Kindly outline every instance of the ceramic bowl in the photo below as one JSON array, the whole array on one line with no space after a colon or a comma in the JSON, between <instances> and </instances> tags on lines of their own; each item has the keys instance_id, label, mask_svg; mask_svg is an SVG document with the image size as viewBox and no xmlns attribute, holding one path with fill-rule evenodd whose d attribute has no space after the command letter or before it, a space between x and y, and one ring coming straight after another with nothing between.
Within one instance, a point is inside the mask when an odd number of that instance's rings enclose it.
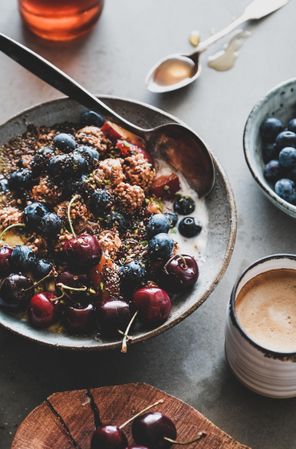
<instances>
[{"instance_id":1,"label":"ceramic bowl","mask_svg":"<svg viewBox=\"0 0 296 449\"><path fill-rule=\"evenodd\" d=\"M287 123L289 119L296 116L296 78L284 82L274 88L263 98L256 104L249 115L245 126L243 140L245 158L252 175L263 192L272 203L281 210L292 217L296 218L296 205L293 205L282 199L276 194L271 186L265 179L263 175L263 171L264 163L262 157L262 146L259 132L261 123L269 116L273 116L277 117L283 121L283 123Z\"/></svg>"},{"instance_id":2,"label":"ceramic bowl","mask_svg":"<svg viewBox=\"0 0 296 449\"><path fill-rule=\"evenodd\" d=\"M208 235L208 241L204 256L204 262L200 268L200 278L195 288L188 294L180 299L175 303L170 317L165 323L156 329L139 331L135 334L132 342L136 343L153 337L172 327L184 319L201 305L208 297L220 280L228 265L234 246L236 230L236 216L234 198L228 181L218 161L214 158L216 174L216 179L213 191L205 198L209 216ZM0 128L0 145L7 142L15 136L24 133L28 124L52 126L57 123L61 123L66 121L79 122L79 117L83 108L76 103L68 99L62 99L40 105L24 112L5 123ZM86 350L97 349L108 349L120 347L120 340L115 341L91 336L72 336L65 333L54 333L48 330L36 330L28 325L28 323L0 310L0 324L18 334L40 343L63 348ZM121 115L141 126L148 128L173 121L181 123L176 119L160 110L144 104L124 99L103 96L103 100Z\"/></svg>"},{"instance_id":3,"label":"ceramic bowl","mask_svg":"<svg viewBox=\"0 0 296 449\"><path fill-rule=\"evenodd\" d=\"M265 348L254 341L244 330L241 326L237 317L235 305L238 295L242 288L249 280L262 273L272 270L291 269L296 271L296 256L289 254L275 254L261 259L255 262L245 270L236 283L231 294L230 302L227 312L227 318L225 336L225 348L226 358L232 370L238 379L247 387L253 391L261 395L274 398L290 398L296 396L296 352L276 352Z\"/></svg>"}]
</instances>

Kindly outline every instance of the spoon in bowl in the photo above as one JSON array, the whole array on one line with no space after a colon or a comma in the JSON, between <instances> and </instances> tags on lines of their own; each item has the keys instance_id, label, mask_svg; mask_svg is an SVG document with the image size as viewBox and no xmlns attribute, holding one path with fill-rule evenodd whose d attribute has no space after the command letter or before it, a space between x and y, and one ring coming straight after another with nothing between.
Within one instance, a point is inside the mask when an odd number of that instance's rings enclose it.
<instances>
[{"instance_id":1,"label":"spoon in bowl","mask_svg":"<svg viewBox=\"0 0 296 449\"><path fill-rule=\"evenodd\" d=\"M213 44L230 33L236 28L245 22L253 20L258 20L274 12L288 3L289 0L253 0L246 8L241 16L236 19L228 26L199 44L195 52L188 54L173 54L161 59L150 71L147 76L145 82L147 87L151 92L160 93L170 92L181 88L193 82L200 76L201 70L200 55L208 49Z\"/></svg>"},{"instance_id":2,"label":"spoon in bowl","mask_svg":"<svg viewBox=\"0 0 296 449\"><path fill-rule=\"evenodd\" d=\"M112 109L59 69L48 61L28 48L1 33L0 34L0 51L1 51L44 81L80 104L94 111L104 115L108 119L110 119L127 130L143 138L154 153L159 153L177 170L183 173L189 183L197 192L200 198L209 194L213 187L215 179L215 173L213 161L211 155L203 141L191 130L185 126L174 122L147 129L137 126L118 114Z\"/></svg>"}]
</instances>

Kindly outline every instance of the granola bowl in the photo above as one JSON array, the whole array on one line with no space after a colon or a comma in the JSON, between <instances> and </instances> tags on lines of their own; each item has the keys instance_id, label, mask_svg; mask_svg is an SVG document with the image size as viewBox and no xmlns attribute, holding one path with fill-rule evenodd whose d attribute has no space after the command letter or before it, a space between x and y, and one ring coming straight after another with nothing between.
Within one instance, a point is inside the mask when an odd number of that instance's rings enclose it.
<instances>
[{"instance_id":1,"label":"granola bowl","mask_svg":"<svg viewBox=\"0 0 296 449\"><path fill-rule=\"evenodd\" d=\"M3 174L0 178L1 200L0 208L2 249L0 253L0 270L2 274L0 297L0 324L5 328L32 341L62 349L83 350L104 350L122 347L122 334L126 333L125 343L134 344L158 335L177 324L197 309L209 296L219 282L229 263L234 246L236 233L236 212L233 194L226 176L218 161L213 157L216 175L214 188L206 198L200 199L188 184L184 173L172 172L167 162L152 156L129 136L124 136L108 122L90 130L80 123L85 109L69 99L60 99L33 107L8 121L0 127L1 163ZM88 308L83 302L86 295L94 311L112 324L111 310L103 311L104 304L117 298L115 291L117 277L120 285L118 296L126 288L125 300L135 321L128 334L125 322L110 335L105 332L102 322L98 325L93 323L88 332L81 332L80 325L87 317L80 313ZM101 96L102 100L120 114L140 126L148 128L171 122L181 123L178 119L149 105L117 97ZM96 161L96 169L84 176L83 184L79 181L79 194L73 189L74 175L70 175L67 163L60 169L50 158L51 172L48 167L45 175L34 175L33 168L39 170L48 154L55 151L54 156L68 161L69 146L73 144L62 137L68 132L75 136L80 154L72 150L71 169L76 170L89 162L87 158L97 145L98 152L108 152ZM190 289L180 288L180 295L172 290L169 297L159 286L171 279L177 291L180 285L168 270L168 260L174 266L174 258L181 259L182 270L192 268L195 277ZM98 264L87 271L87 280L83 281L86 272L75 271L85 257L85 253L79 253L83 244L89 247ZM150 299L152 292L159 308L158 319L142 305ZM62 324L49 320L52 304L62 311ZM31 296L26 312L14 309L17 302ZM56 255L48 270L42 254L48 254ZM9 266L18 267L3 275L7 267L3 262L10 251ZM127 290L132 287L136 276L136 283L141 279L136 292ZM63 280L57 283L57 268L62 271ZM42 149L42 159L33 159L38 149ZM164 178L166 182L159 195L159 182ZM72 280L67 284L66 270L71 271ZM21 290L14 292L15 282L21 284ZM3 232L10 224L19 226ZM122 216L130 219L123 227ZM58 173L60 180L53 182L54 176ZM110 232L110 218L112 214L112 228ZM68 258L66 263L62 257L66 254ZM165 222L171 227L164 230ZM17 280L11 272L19 274ZM69 197L64 202L65 191ZM118 203L120 212L114 210ZM112 210L108 200L113 201ZM77 239L80 246L77 253ZM114 145L114 132L117 137ZM147 300L147 287L150 295Z\"/></svg>"}]
</instances>

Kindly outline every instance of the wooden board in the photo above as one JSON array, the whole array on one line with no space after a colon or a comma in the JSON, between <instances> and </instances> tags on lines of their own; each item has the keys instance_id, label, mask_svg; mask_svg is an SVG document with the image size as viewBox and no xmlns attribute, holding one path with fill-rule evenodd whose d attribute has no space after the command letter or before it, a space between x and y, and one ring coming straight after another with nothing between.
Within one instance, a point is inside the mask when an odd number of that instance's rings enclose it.
<instances>
[{"instance_id":1,"label":"wooden board","mask_svg":"<svg viewBox=\"0 0 296 449\"><path fill-rule=\"evenodd\" d=\"M72 391L53 394L42 404L33 410L21 424L18 429L12 444L12 449L90 449L91 434L99 423L120 425L133 415L160 399L164 399L163 403L156 406L153 410L163 412L173 420L177 428L178 440L188 441L196 436L198 432L203 431L207 434L199 441L183 447L190 449L250 449L234 440L192 407L177 399L149 385L138 383L83 390ZM131 434L131 428L129 424L125 429L130 445L133 441Z\"/></svg>"}]
</instances>

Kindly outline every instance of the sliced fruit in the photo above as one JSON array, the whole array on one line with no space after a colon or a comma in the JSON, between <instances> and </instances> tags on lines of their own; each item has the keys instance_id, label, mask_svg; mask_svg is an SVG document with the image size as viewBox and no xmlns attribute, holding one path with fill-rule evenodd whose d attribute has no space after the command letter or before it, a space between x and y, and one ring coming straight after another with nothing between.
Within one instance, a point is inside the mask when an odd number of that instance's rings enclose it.
<instances>
[{"instance_id":1,"label":"sliced fruit","mask_svg":"<svg viewBox=\"0 0 296 449\"><path fill-rule=\"evenodd\" d=\"M163 199L172 199L176 193L180 190L180 182L178 176L174 173L170 174L172 175L165 175L157 177L155 179L151 189L152 193L156 196Z\"/></svg>"},{"instance_id":2,"label":"sliced fruit","mask_svg":"<svg viewBox=\"0 0 296 449\"><path fill-rule=\"evenodd\" d=\"M143 139L131 132L110 121L106 121L102 127L101 129L102 131L106 136L112 140L125 140L135 145L141 146L145 146Z\"/></svg>"}]
</instances>

